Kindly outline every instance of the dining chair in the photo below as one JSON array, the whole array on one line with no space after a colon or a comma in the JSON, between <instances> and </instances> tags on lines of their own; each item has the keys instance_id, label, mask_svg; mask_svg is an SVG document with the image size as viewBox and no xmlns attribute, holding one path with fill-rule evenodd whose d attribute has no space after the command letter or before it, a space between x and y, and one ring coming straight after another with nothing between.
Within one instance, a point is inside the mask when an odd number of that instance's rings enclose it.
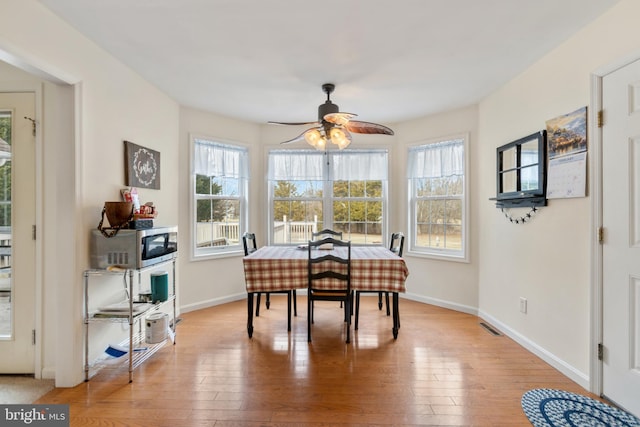
<instances>
[{"instance_id":1,"label":"dining chair","mask_svg":"<svg viewBox=\"0 0 640 427\"><path fill-rule=\"evenodd\" d=\"M389 250L402 258L405 235L401 232L396 232L391 234ZM355 291L355 322L354 329L357 330L358 328L360 297L360 293L373 292L378 293L378 304L379 310L382 310L383 302L382 298L383 296L383 291ZM389 292L384 292L385 298L387 316L390 316L390 311Z\"/></svg>"},{"instance_id":2,"label":"dining chair","mask_svg":"<svg viewBox=\"0 0 640 427\"><path fill-rule=\"evenodd\" d=\"M343 232L339 232L331 229L323 229L323 230L316 232L312 232L312 240L316 240L317 238L332 237L342 240L343 238ZM340 302L340 308L344 307L343 306L343 304L341 300ZM353 305L352 308L353 310Z\"/></svg>"},{"instance_id":3,"label":"dining chair","mask_svg":"<svg viewBox=\"0 0 640 427\"><path fill-rule=\"evenodd\" d=\"M341 232L335 231L331 229L323 229L323 230L316 232L312 232L312 240L316 240L318 238L332 237L336 239L342 240L343 238L343 233Z\"/></svg>"},{"instance_id":4,"label":"dining chair","mask_svg":"<svg viewBox=\"0 0 640 427\"><path fill-rule=\"evenodd\" d=\"M351 307L353 299L353 293L351 289L351 242L336 239L331 236L313 241L309 241L308 248L308 334L308 342L312 342L311 333L311 326L314 322L314 301L340 301L344 307L344 321L347 325L346 343L350 343ZM337 253L333 250L325 252L320 246L332 244L334 249L343 247L347 249L345 253Z\"/></svg>"},{"instance_id":5,"label":"dining chair","mask_svg":"<svg viewBox=\"0 0 640 427\"><path fill-rule=\"evenodd\" d=\"M245 232L242 237L245 256L249 255L257 250L257 245L256 240L255 233ZM283 291L265 292L265 305L268 310L270 307L270 293L291 293L293 301L294 307L294 316L297 316L297 309L296 294L295 289L291 291ZM255 316L259 317L260 304L261 300L261 293L257 293L256 302L256 307ZM288 307L288 308L290 312L290 307Z\"/></svg>"}]
</instances>

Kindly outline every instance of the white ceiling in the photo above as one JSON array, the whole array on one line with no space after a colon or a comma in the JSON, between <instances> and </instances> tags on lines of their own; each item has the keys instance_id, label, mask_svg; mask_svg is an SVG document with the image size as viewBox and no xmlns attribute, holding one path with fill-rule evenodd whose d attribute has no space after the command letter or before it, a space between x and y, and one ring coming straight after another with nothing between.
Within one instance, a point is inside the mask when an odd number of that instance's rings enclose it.
<instances>
[{"instance_id":1,"label":"white ceiling","mask_svg":"<svg viewBox=\"0 0 640 427\"><path fill-rule=\"evenodd\" d=\"M183 105L253 122L282 121L313 121L317 119L317 106L326 99L320 85L327 82L337 84L331 99L344 111L359 114L358 119L389 124L473 104L508 81L620 0L322 0L38 0L67 22Z\"/></svg>"}]
</instances>

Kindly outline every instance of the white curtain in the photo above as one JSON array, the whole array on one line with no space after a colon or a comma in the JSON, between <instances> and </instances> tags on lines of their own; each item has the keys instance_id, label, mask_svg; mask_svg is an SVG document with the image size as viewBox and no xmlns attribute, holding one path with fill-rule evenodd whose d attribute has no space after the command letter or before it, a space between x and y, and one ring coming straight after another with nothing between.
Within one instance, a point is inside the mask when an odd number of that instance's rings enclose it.
<instances>
[{"instance_id":1,"label":"white curtain","mask_svg":"<svg viewBox=\"0 0 640 427\"><path fill-rule=\"evenodd\" d=\"M352 151L331 152L330 178L332 181L345 180L353 180L357 181L368 180L379 180L386 181L388 178L388 171L387 150L377 150L357 151Z\"/></svg>"},{"instance_id":2,"label":"white curtain","mask_svg":"<svg viewBox=\"0 0 640 427\"><path fill-rule=\"evenodd\" d=\"M409 149L409 153L407 178L431 178L444 177L464 174L464 144L462 139L429 144L413 147Z\"/></svg>"},{"instance_id":3,"label":"white curtain","mask_svg":"<svg viewBox=\"0 0 640 427\"><path fill-rule=\"evenodd\" d=\"M388 180L387 150L352 150L321 152L310 150L278 150L269 152L268 180L286 180L290 181L299 180Z\"/></svg>"},{"instance_id":4,"label":"white curtain","mask_svg":"<svg viewBox=\"0 0 640 427\"><path fill-rule=\"evenodd\" d=\"M268 180L285 180L289 181L302 180L323 180L323 165L325 157L325 153L316 151L306 150L278 150L269 152L268 171Z\"/></svg>"},{"instance_id":5,"label":"white curtain","mask_svg":"<svg viewBox=\"0 0 640 427\"><path fill-rule=\"evenodd\" d=\"M246 149L199 139L194 139L194 173L210 177L222 177L247 179L249 177L248 166L248 153Z\"/></svg>"}]
</instances>

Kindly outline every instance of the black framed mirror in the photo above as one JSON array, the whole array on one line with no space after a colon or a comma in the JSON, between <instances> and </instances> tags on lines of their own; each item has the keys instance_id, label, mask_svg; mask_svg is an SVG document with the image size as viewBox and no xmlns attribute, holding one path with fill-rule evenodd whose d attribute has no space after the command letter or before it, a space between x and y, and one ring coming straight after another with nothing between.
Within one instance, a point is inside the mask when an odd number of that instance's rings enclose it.
<instances>
[{"instance_id":1,"label":"black framed mirror","mask_svg":"<svg viewBox=\"0 0 640 427\"><path fill-rule=\"evenodd\" d=\"M501 208L506 207L523 207L546 206L546 131L542 130L499 147L496 152L496 197L490 200L496 200L496 206Z\"/></svg>"}]
</instances>

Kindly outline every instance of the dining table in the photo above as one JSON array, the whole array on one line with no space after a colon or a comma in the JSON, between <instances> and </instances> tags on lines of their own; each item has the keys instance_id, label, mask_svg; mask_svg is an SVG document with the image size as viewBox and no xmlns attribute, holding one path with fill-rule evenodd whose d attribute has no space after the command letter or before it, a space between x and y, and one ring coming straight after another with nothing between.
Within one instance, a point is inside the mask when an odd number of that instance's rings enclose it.
<instances>
[{"instance_id":1,"label":"dining table","mask_svg":"<svg viewBox=\"0 0 640 427\"><path fill-rule=\"evenodd\" d=\"M304 289L308 288L308 263L309 251L305 244L298 246L264 246L243 258L247 298L248 315L247 330L250 339L253 334L253 308L254 294L289 290ZM392 330L393 338L397 339L400 326L398 294L406 292L405 281L409 274L405 260L385 247L379 246L351 246L351 290L358 291L390 292L393 296L393 326ZM336 247L331 249L319 249L311 251L313 256L326 255L328 251L345 258L347 247ZM326 289L331 289L332 281L326 280Z\"/></svg>"}]
</instances>

